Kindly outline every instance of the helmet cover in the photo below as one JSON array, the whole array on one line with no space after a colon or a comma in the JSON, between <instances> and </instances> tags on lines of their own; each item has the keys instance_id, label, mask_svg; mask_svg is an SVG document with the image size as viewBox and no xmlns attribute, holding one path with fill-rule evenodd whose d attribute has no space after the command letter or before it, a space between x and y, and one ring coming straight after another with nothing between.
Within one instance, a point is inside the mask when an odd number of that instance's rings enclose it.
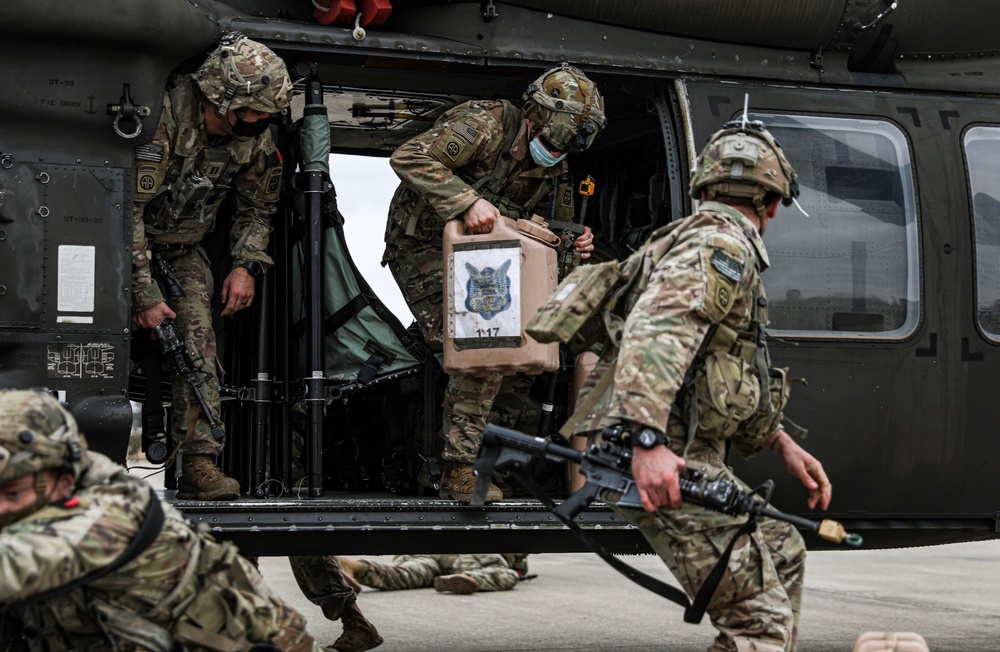
<instances>
[{"instance_id":1,"label":"helmet cover","mask_svg":"<svg viewBox=\"0 0 1000 652\"><path fill-rule=\"evenodd\" d=\"M0 484L46 469L59 469L72 472L78 477L88 464L86 441L79 431L74 417L49 394L41 391L12 390L0 392Z\"/></svg>"},{"instance_id":2,"label":"helmet cover","mask_svg":"<svg viewBox=\"0 0 1000 652\"><path fill-rule=\"evenodd\" d=\"M690 193L693 198L699 199L703 188L707 190L710 200L719 195L752 198L759 211L763 209L763 198L767 192L774 192L780 196L784 205L790 205L799 194L799 187L796 174L777 141L764 127L761 121L746 122L739 120L728 123L711 137L708 143L699 155L695 170L690 181Z\"/></svg>"},{"instance_id":3,"label":"helmet cover","mask_svg":"<svg viewBox=\"0 0 1000 652\"><path fill-rule=\"evenodd\" d=\"M604 101L595 84L580 69L565 64L544 73L530 85L523 96L525 116L541 126L541 138L555 150L575 152L586 150L607 124L604 108Z\"/></svg>"},{"instance_id":4,"label":"helmet cover","mask_svg":"<svg viewBox=\"0 0 1000 652\"><path fill-rule=\"evenodd\" d=\"M216 113L221 116L229 111L247 107L257 111L272 114L282 111L291 103L292 84L284 61L266 46L240 35L226 35L194 75L202 94L216 107Z\"/></svg>"}]
</instances>

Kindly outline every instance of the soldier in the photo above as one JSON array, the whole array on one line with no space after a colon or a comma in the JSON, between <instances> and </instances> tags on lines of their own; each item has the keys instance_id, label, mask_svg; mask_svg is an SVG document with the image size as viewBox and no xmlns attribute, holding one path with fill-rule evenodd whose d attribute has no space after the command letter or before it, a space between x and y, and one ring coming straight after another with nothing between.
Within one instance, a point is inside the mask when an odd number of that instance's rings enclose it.
<instances>
[{"instance_id":1,"label":"soldier","mask_svg":"<svg viewBox=\"0 0 1000 652\"><path fill-rule=\"evenodd\" d=\"M289 558L294 576L300 588L309 600L321 608L325 617L332 621L341 620L344 629L341 635L330 648L339 652L362 652L379 646L383 641L376 628L362 613L357 603L357 595L362 589L342 566L338 557L328 555L324 556L298 556Z\"/></svg>"},{"instance_id":2,"label":"soldier","mask_svg":"<svg viewBox=\"0 0 1000 652\"><path fill-rule=\"evenodd\" d=\"M396 555L390 563L337 557L341 566L354 580L363 585L383 590L398 590L434 587L436 591L469 594L479 591L502 591L514 588L524 573L511 567L503 554L466 554L462 555Z\"/></svg>"},{"instance_id":3,"label":"soldier","mask_svg":"<svg viewBox=\"0 0 1000 652\"><path fill-rule=\"evenodd\" d=\"M429 345L440 352L443 344L443 227L448 220L461 219L470 233L489 233L498 217L529 218L533 213L548 214L551 219L571 220L573 212L572 191L560 189L559 178L568 172L566 153L586 150L606 124L603 100L594 83L576 68L562 66L545 72L527 90L521 110L506 101L470 101L443 113L432 128L399 147L391 158L391 166L402 181L390 204L383 265L388 265ZM449 379L444 405L441 497L469 502L474 486L472 466L495 397L501 389L502 375L493 374L484 378L454 376ZM574 243L583 258L594 249L589 228ZM501 488L491 484L486 501L501 499ZM518 386L523 394L528 383L514 376L504 387ZM557 197L555 216L551 215L552 197Z\"/></svg>"},{"instance_id":4,"label":"soldier","mask_svg":"<svg viewBox=\"0 0 1000 652\"><path fill-rule=\"evenodd\" d=\"M251 306L255 292L255 279L273 263L266 251L270 233L269 219L279 195L282 172L275 145L267 129L270 116L289 106L292 86L284 62L267 47L239 35L229 35L194 74L173 76L154 140L135 149L135 190L133 242L132 329L154 329L166 318L173 319L203 379L201 390L216 419L219 408L219 375L216 371L216 344L211 307L215 285L201 240L212 230L222 201L227 199L233 211L230 242L232 266L220 289L223 318ZM240 493L239 482L222 474L214 460L221 448L184 379L177 373L173 381L171 438L182 454L177 498L207 500L236 499ZM155 253L169 264L185 296L165 296L151 274L150 259Z\"/></svg>"},{"instance_id":5,"label":"soldier","mask_svg":"<svg viewBox=\"0 0 1000 652\"><path fill-rule=\"evenodd\" d=\"M729 445L747 458L763 450L772 451L809 491L808 507L827 509L833 491L821 464L790 438L782 409L789 393L785 370L771 369L764 336L767 302L760 276L770 263L761 237L783 200L787 206L799 194L795 174L778 144L760 123L736 123L716 133L702 152L690 184L692 197L703 201L696 214L653 233L642 252L634 255L642 268L625 304L624 321L615 346L606 346L600 364L585 383L578 409L567 426L576 434L590 434L592 443L604 428L621 426L628 432L633 451L632 470L645 510L621 510L626 519L636 524L691 597L695 595L745 520L683 503L677 476L686 466L703 471L709 478L736 479L724 460ZM706 610L719 633L709 652L756 650L768 652L795 650L806 551L801 536L791 525L765 518L751 534L737 538L728 569Z\"/></svg>"},{"instance_id":6,"label":"soldier","mask_svg":"<svg viewBox=\"0 0 1000 652\"><path fill-rule=\"evenodd\" d=\"M8 391L0 393L0 601L4 616L17 618L28 649L58 651L105 650L167 652L174 650L275 650L321 652L306 630L303 617L270 591L255 568L229 543L220 543L194 529L171 505L162 504L149 485L99 453L90 450L73 417L45 392Z\"/></svg>"}]
</instances>

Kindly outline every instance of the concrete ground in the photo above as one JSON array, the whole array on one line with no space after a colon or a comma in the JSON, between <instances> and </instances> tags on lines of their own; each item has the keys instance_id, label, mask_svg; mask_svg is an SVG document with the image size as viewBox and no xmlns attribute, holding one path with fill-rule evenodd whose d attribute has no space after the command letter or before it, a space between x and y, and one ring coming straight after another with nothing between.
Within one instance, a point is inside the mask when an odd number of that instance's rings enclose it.
<instances>
[{"instance_id":1,"label":"concrete ground","mask_svg":"<svg viewBox=\"0 0 1000 652\"><path fill-rule=\"evenodd\" d=\"M683 623L680 608L632 584L592 554L544 554L530 557L530 571L539 575L508 592L463 596L436 593L433 589L387 592L365 589L358 605L386 638L379 652L572 650L581 652L649 650L676 652L706 649L715 632L710 624L690 625ZM920 633L934 652L982 652L1000 649L1000 540L900 550L812 552L809 556L799 648L804 652L850 652L858 635L868 630L909 631ZM268 583L309 618L310 630L322 644L331 644L341 632L340 623L331 623L300 594L285 558L263 558L260 565ZM666 568L653 556L623 557L626 561L662 579L670 578Z\"/></svg>"}]
</instances>

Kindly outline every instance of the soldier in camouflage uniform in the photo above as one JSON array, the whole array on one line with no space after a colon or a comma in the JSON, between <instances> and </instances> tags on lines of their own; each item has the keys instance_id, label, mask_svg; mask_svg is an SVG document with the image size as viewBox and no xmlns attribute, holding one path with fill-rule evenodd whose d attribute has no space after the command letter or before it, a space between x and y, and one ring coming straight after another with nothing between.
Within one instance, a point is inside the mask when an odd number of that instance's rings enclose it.
<instances>
[{"instance_id":1,"label":"soldier in camouflage uniform","mask_svg":"<svg viewBox=\"0 0 1000 652\"><path fill-rule=\"evenodd\" d=\"M269 116L287 108L291 98L291 82L283 61L264 45L236 35L225 39L195 74L172 77L154 140L134 150L135 188L133 245L132 329L154 329L166 318L173 319L204 381L200 389L218 419L219 387L211 304L215 289L208 259L200 241L213 229L221 202L228 200L233 210L230 243L233 264L220 289L223 318L251 306L255 292L255 278L273 263L265 251L269 241L270 221L281 186L281 166L272 137L267 130ZM235 499L240 495L239 482L224 475L213 461L221 448L185 381L177 373L173 381L171 438L182 451L178 497L205 500ZM172 268L185 297L164 296L151 271L151 253L159 251Z\"/></svg>"},{"instance_id":2,"label":"soldier in camouflage uniform","mask_svg":"<svg viewBox=\"0 0 1000 652\"><path fill-rule=\"evenodd\" d=\"M162 504L149 485L102 455L90 450L73 417L49 394L31 391L0 392L0 608L6 618L17 619L27 649L72 652L107 650L159 652L241 650L322 652L305 629L304 618L270 591L257 571L230 543L220 543L194 529L171 505Z\"/></svg>"},{"instance_id":3,"label":"soldier in camouflage uniform","mask_svg":"<svg viewBox=\"0 0 1000 652\"><path fill-rule=\"evenodd\" d=\"M702 470L709 477L737 481L724 460L729 444L747 458L763 450L772 451L809 491L808 506L827 508L833 491L821 464L789 437L782 409L788 395L786 371L771 368L763 332L767 302L760 276L770 263L761 236L776 213L779 201L790 204L799 192L794 172L777 143L760 123L731 123L714 135L700 156L691 184L692 197L703 200L696 214L655 232L633 260L642 267L619 316L624 319L614 344L606 346L600 363L585 383L578 409L567 426L576 434L590 434L593 443L604 427L624 426L633 447L632 469L645 510L620 510L627 519L636 524L691 597L695 595L744 520L682 502L677 474L686 467ZM806 551L800 533L788 524L763 517L755 531L737 540L727 570L706 610L719 633L709 652L795 650Z\"/></svg>"},{"instance_id":4,"label":"soldier in camouflage uniform","mask_svg":"<svg viewBox=\"0 0 1000 652\"><path fill-rule=\"evenodd\" d=\"M398 555L390 562L384 562L338 558L343 568L360 584L383 590L398 590L434 587L436 591L469 594L479 591L502 591L514 588L523 574L510 566L505 556L497 554L466 554L462 555Z\"/></svg>"},{"instance_id":5,"label":"soldier in camouflage uniform","mask_svg":"<svg viewBox=\"0 0 1000 652\"><path fill-rule=\"evenodd\" d=\"M461 219L470 233L489 233L498 217L530 218L533 213L559 220L573 219L573 196L570 184L558 181L568 170L565 152L586 150L606 124L603 101L594 83L577 69L565 66L547 71L527 89L521 110L506 101L472 101L456 106L442 115L430 129L399 147L389 161L402 182L390 203L383 265L388 265L429 346L440 351L443 344L443 228L450 219ZM504 382L507 387L517 386L525 394L526 380L493 374L484 378L453 376L449 381L444 402L442 497L469 502L474 484L472 466L493 401ZM590 229L574 242L584 258L594 249ZM491 484L486 501L501 499L501 489Z\"/></svg>"}]
</instances>

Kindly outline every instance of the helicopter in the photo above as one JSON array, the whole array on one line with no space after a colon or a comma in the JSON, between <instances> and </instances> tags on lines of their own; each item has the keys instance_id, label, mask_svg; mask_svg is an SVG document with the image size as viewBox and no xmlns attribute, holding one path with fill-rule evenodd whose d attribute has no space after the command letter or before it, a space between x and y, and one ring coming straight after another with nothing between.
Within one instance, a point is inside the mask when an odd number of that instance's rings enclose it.
<instances>
[{"instance_id":1,"label":"helicopter","mask_svg":"<svg viewBox=\"0 0 1000 652\"><path fill-rule=\"evenodd\" d=\"M991 390L1000 384L1000 163L993 153L1000 139L1000 56L991 27L1000 19L1000 5L982 0L945 4L931 0L681 1L637 4L593 1L301 0L109 0L99 3L9 0L0 7L0 30L7 45L0 101L0 374L6 386L46 387L66 402L95 449L123 461L132 427L134 403L143 406L143 450L162 461L166 382L146 354L148 334L130 330L132 151L153 136L170 74L192 71L225 33L236 31L275 50L296 78L292 107L273 122L289 180L301 175L304 161L290 144L308 98L325 109L330 153L384 158L450 108L473 98L518 98L540 72L564 62L580 68L598 84L607 105L608 127L589 150L568 159L575 182L591 176L597 184L584 218L598 238L597 260L624 258L655 229L692 212L686 181L700 147L723 123L741 116L762 121L783 145L799 176L801 209L783 207L765 238L772 265L764 279L771 299L769 332L774 363L809 381L795 390L787 413L810 430L808 444L837 486L830 515L864 536L870 547L899 547L1000 537L1000 479L995 432L1000 410ZM517 498L481 508L445 502L420 483L421 469L434 454L442 374L414 328L395 319L358 271L345 244L342 220L368 220L381 231L383 215L341 215L334 205L304 204L289 184L274 219L273 270L264 277L256 310L218 323L225 375L222 419L229 436L220 464L245 489L240 501L176 501L168 472L165 496L191 518L254 555L432 552L558 552L584 549L537 501ZM610 552L646 552L641 534L599 505L577 518ZM538 378L540 392L556 387L555 413L565 419L573 360L564 360L560 371ZM752 485L781 475L777 462L747 464L733 457L735 471ZM779 485L774 501L794 514L805 496L790 482Z\"/></svg>"}]
</instances>

